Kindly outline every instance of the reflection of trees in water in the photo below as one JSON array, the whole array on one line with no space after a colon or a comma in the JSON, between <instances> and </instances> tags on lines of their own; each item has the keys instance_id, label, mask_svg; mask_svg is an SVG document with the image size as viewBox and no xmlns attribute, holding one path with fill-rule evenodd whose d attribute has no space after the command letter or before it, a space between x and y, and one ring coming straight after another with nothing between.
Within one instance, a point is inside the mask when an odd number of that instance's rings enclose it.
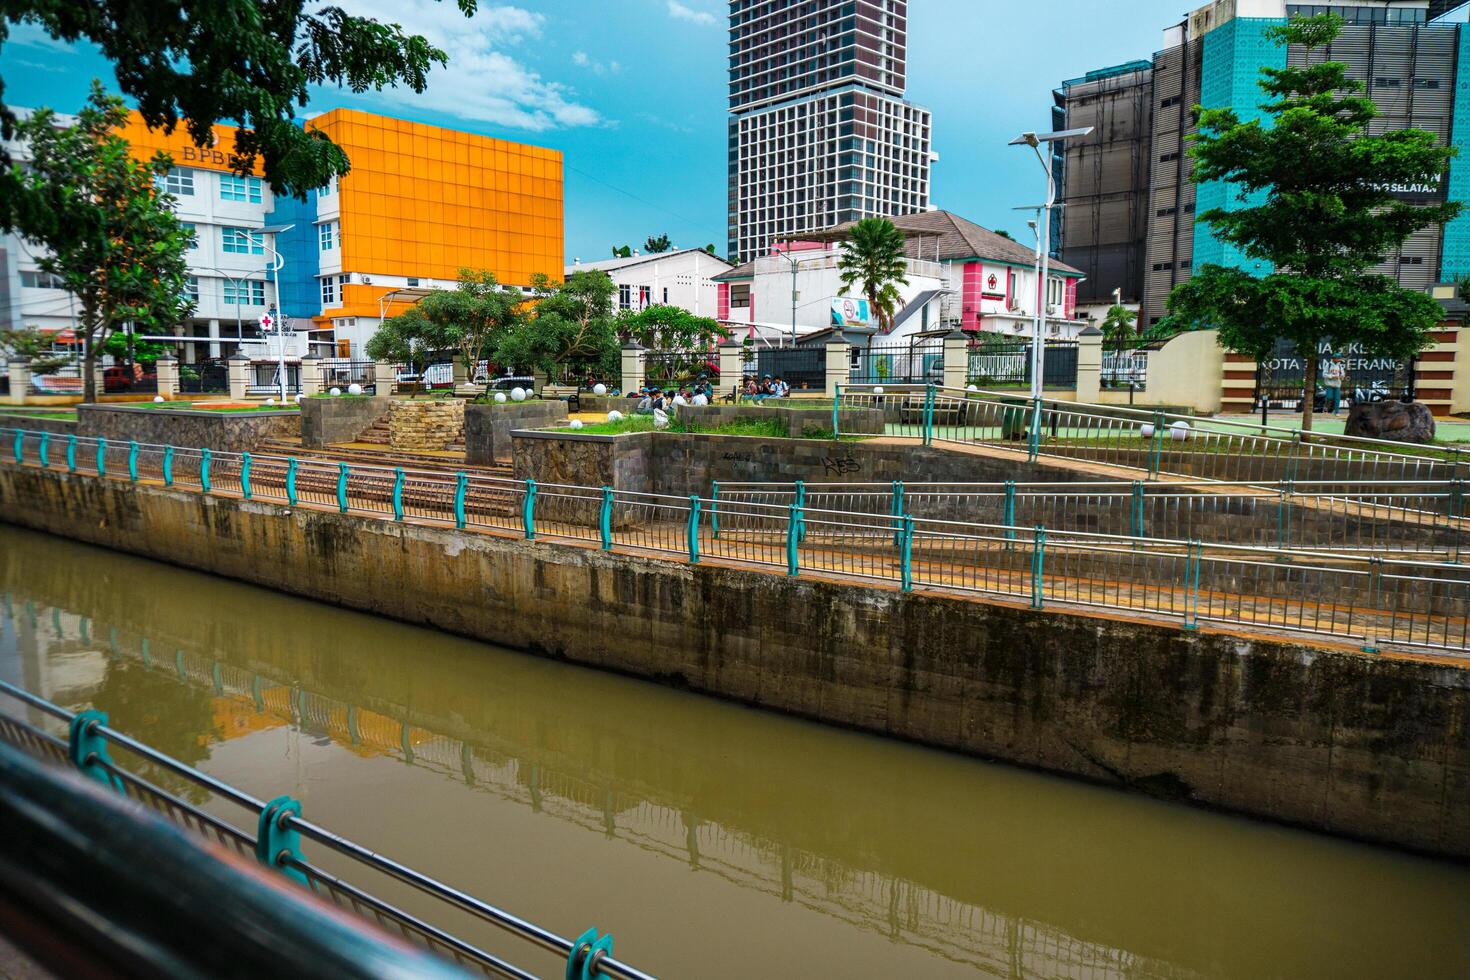
<instances>
[{"instance_id":1,"label":"reflection of trees in water","mask_svg":"<svg viewBox=\"0 0 1470 980\"><path fill-rule=\"evenodd\" d=\"M219 737L214 715L212 693L206 689L199 689L133 662L114 660L108 664L104 680L93 698L94 707L108 713L111 727L193 768L209 756L209 743ZM197 785L151 763L146 763L127 750L119 749L112 752L115 761L159 786L194 803L201 803L209 798L209 793Z\"/></svg>"}]
</instances>

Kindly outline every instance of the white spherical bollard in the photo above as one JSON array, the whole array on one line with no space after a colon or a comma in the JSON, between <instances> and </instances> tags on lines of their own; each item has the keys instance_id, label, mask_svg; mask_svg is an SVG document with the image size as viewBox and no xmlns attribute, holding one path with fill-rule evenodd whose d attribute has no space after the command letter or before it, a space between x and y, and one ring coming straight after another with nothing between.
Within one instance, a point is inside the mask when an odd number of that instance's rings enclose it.
<instances>
[{"instance_id":1,"label":"white spherical bollard","mask_svg":"<svg viewBox=\"0 0 1470 980\"><path fill-rule=\"evenodd\" d=\"M353 395L359 395L363 394L363 387L357 383L351 383L348 388L348 394Z\"/></svg>"},{"instance_id":2,"label":"white spherical bollard","mask_svg":"<svg viewBox=\"0 0 1470 980\"><path fill-rule=\"evenodd\" d=\"M1154 425L1150 423L1144 423L1140 428L1140 434L1142 438L1149 439L1153 437L1155 430Z\"/></svg>"},{"instance_id":3,"label":"white spherical bollard","mask_svg":"<svg viewBox=\"0 0 1470 980\"><path fill-rule=\"evenodd\" d=\"M583 422L579 419L572 419L569 423L569 428L574 429L579 429L583 427Z\"/></svg>"},{"instance_id":4,"label":"white spherical bollard","mask_svg":"<svg viewBox=\"0 0 1470 980\"><path fill-rule=\"evenodd\" d=\"M1170 426L1170 435L1173 440L1180 441L1188 439L1190 434L1191 428L1188 422L1181 420L1174 423Z\"/></svg>"},{"instance_id":5,"label":"white spherical bollard","mask_svg":"<svg viewBox=\"0 0 1470 980\"><path fill-rule=\"evenodd\" d=\"M884 388L881 386L875 386L872 390L873 395L880 395L884 394Z\"/></svg>"},{"instance_id":6,"label":"white spherical bollard","mask_svg":"<svg viewBox=\"0 0 1470 980\"><path fill-rule=\"evenodd\" d=\"M276 403L273 398L269 398L263 403L267 406L272 406Z\"/></svg>"},{"instance_id":7,"label":"white spherical bollard","mask_svg":"<svg viewBox=\"0 0 1470 980\"><path fill-rule=\"evenodd\" d=\"M494 402L498 404L504 404L507 400L507 395L503 392L496 392L494 396Z\"/></svg>"},{"instance_id":8,"label":"white spherical bollard","mask_svg":"<svg viewBox=\"0 0 1470 980\"><path fill-rule=\"evenodd\" d=\"M517 402L523 401L527 397L527 393L523 388L515 387L510 392L511 399Z\"/></svg>"},{"instance_id":9,"label":"white spherical bollard","mask_svg":"<svg viewBox=\"0 0 1470 980\"><path fill-rule=\"evenodd\" d=\"M607 415L607 421L611 422L615 422L623 418L623 413L617 410L610 410Z\"/></svg>"},{"instance_id":10,"label":"white spherical bollard","mask_svg":"<svg viewBox=\"0 0 1470 980\"><path fill-rule=\"evenodd\" d=\"M153 399L153 403L163 403L165 400L163 396L159 395L155 395Z\"/></svg>"},{"instance_id":11,"label":"white spherical bollard","mask_svg":"<svg viewBox=\"0 0 1470 980\"><path fill-rule=\"evenodd\" d=\"M971 384L968 385L966 390L969 392L979 392L978 386Z\"/></svg>"},{"instance_id":12,"label":"white spherical bollard","mask_svg":"<svg viewBox=\"0 0 1470 980\"><path fill-rule=\"evenodd\" d=\"M606 395L608 389L605 384L598 383L593 386L593 393L598 396Z\"/></svg>"},{"instance_id":13,"label":"white spherical bollard","mask_svg":"<svg viewBox=\"0 0 1470 980\"><path fill-rule=\"evenodd\" d=\"M330 396L335 397L340 397L342 393L341 389L337 387L332 387L329 392Z\"/></svg>"}]
</instances>

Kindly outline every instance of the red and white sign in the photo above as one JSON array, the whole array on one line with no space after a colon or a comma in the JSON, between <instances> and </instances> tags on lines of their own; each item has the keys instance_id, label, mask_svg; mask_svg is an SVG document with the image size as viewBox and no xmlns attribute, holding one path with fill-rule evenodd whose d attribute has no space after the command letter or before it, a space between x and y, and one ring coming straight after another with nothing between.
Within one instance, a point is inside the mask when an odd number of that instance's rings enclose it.
<instances>
[{"instance_id":1,"label":"red and white sign","mask_svg":"<svg viewBox=\"0 0 1470 980\"><path fill-rule=\"evenodd\" d=\"M992 269L985 272L982 281L982 295L987 298L1005 298L1006 284L1003 274L1004 269L999 271Z\"/></svg>"},{"instance_id":2,"label":"red and white sign","mask_svg":"<svg viewBox=\"0 0 1470 980\"><path fill-rule=\"evenodd\" d=\"M274 326L274 318L268 313L259 316L259 324L263 332L269 332Z\"/></svg>"}]
</instances>

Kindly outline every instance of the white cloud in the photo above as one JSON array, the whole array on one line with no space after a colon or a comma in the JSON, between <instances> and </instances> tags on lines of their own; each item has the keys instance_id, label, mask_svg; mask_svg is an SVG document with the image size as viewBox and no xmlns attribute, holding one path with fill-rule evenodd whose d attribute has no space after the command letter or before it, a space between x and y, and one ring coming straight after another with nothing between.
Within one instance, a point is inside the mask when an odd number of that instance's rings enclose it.
<instances>
[{"instance_id":1,"label":"white cloud","mask_svg":"<svg viewBox=\"0 0 1470 980\"><path fill-rule=\"evenodd\" d=\"M668 15L676 19L684 20L703 25L715 25L719 22L717 17L712 13L705 11L693 9L675 0L667 0Z\"/></svg>"},{"instance_id":2,"label":"white cloud","mask_svg":"<svg viewBox=\"0 0 1470 980\"><path fill-rule=\"evenodd\" d=\"M6 42L20 46L36 47L69 52L73 49L71 44L53 37L38 25L26 22L8 23L9 36Z\"/></svg>"},{"instance_id":3,"label":"white cloud","mask_svg":"<svg viewBox=\"0 0 1470 980\"><path fill-rule=\"evenodd\" d=\"M572 63L577 66L585 68L599 75L607 73L618 73L621 69L620 62L613 60L605 63L592 58L584 51L578 50L571 57Z\"/></svg>"},{"instance_id":4,"label":"white cloud","mask_svg":"<svg viewBox=\"0 0 1470 980\"><path fill-rule=\"evenodd\" d=\"M502 49L541 35L544 16L515 6L482 6L472 18L465 18L454 3L431 0L347 0L341 5L351 14L402 25L405 31L421 34L448 54L448 66L432 68L423 94L405 88L387 89L373 95L373 100L439 111L462 119L486 122L529 131L598 124L603 121L596 110L577 101L574 92L564 84L542 78L540 74Z\"/></svg>"}]
</instances>

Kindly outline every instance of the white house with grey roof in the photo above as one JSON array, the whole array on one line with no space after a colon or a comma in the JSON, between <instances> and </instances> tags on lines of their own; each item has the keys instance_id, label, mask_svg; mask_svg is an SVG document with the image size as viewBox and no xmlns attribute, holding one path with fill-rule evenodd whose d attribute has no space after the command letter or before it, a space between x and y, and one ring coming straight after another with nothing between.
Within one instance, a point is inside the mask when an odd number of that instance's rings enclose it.
<instances>
[{"instance_id":1,"label":"white house with grey roof","mask_svg":"<svg viewBox=\"0 0 1470 980\"><path fill-rule=\"evenodd\" d=\"M729 262L702 249L689 248L646 254L635 253L630 257L583 262L579 259L564 267L566 276L583 271L595 271L607 274L617 287L617 307L621 310L639 311L653 305L668 305L678 307L700 316L714 317L717 304L717 288L713 278L733 268Z\"/></svg>"},{"instance_id":2,"label":"white house with grey roof","mask_svg":"<svg viewBox=\"0 0 1470 980\"><path fill-rule=\"evenodd\" d=\"M945 210L889 218L906 237L908 259L907 284L899 286L903 302L886 337L897 339L917 333L953 328L1029 337L1039 295L1034 250ZM844 223L778 246L771 252L714 277L718 287L716 317L738 335L773 343L790 336L794 318L797 337L830 327L856 325L849 316L861 296L842 287L837 264L851 223ZM1089 324L1077 318L1076 293L1081 271L1054 259L1050 263L1046 334L1053 339L1073 339ZM876 316L868 316L867 325L876 327Z\"/></svg>"}]
</instances>

